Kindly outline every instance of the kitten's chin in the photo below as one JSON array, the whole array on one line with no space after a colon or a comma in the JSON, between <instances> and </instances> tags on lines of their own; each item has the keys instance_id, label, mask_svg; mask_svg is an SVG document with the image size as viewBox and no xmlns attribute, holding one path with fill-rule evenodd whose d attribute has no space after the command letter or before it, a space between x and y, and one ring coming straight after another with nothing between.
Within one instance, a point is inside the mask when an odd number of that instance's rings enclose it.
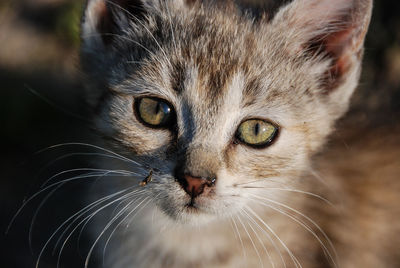
<instances>
[{"instance_id":1,"label":"kitten's chin","mask_svg":"<svg viewBox=\"0 0 400 268\"><path fill-rule=\"evenodd\" d=\"M174 224L185 226L200 226L205 225L225 218L223 215L217 214L199 206L186 204L181 206L180 208L174 208L168 207L160 208L166 216Z\"/></svg>"},{"instance_id":2,"label":"kitten's chin","mask_svg":"<svg viewBox=\"0 0 400 268\"><path fill-rule=\"evenodd\" d=\"M173 218L174 222L180 225L191 226L201 226L208 225L212 223L216 222L222 219L224 217L218 216L220 215L206 213L199 211L193 208L187 208L178 215L178 217Z\"/></svg>"}]
</instances>

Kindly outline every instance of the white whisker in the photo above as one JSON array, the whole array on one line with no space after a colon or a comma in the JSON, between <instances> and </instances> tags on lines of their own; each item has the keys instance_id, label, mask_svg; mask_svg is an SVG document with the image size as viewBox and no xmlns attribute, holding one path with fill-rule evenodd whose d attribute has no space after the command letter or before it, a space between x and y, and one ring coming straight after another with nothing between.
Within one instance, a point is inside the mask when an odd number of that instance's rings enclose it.
<instances>
[{"instance_id":1,"label":"white whisker","mask_svg":"<svg viewBox=\"0 0 400 268\"><path fill-rule=\"evenodd\" d=\"M325 253L332 262L335 267L338 267L336 262L335 259L338 259L337 256L336 250L333 244L327 235L317 223L310 218L299 211L286 205L274 200L263 197L255 196L257 195L251 195L258 199L264 200L268 202L272 203L285 208L299 215L309 221L310 223L314 225L323 236L328 243L330 248L331 248L335 257L336 258L333 257L331 253L322 241L314 231L306 224L298 219L287 213L273 206L264 203L259 201L254 201L260 204L265 205L287 216L299 224L314 236L320 244L323 249Z\"/></svg>"},{"instance_id":2,"label":"white whisker","mask_svg":"<svg viewBox=\"0 0 400 268\"><path fill-rule=\"evenodd\" d=\"M258 256L261 267L263 267L263 263L261 257L261 256L252 238L243 222L240 218L239 216L238 219L244 230L249 238L252 245L255 251L257 256ZM241 215L243 215L242 212Z\"/></svg>"},{"instance_id":3,"label":"white whisker","mask_svg":"<svg viewBox=\"0 0 400 268\"><path fill-rule=\"evenodd\" d=\"M134 202L139 198L142 196L140 195L146 192L146 191L142 189L137 189L137 190L130 192L128 196L124 197L123 199L119 198L119 202L117 206L122 203L125 202L130 202L129 199L129 198L133 198L137 195L139 195L139 197L132 201ZM84 230L89 222L90 221L86 221L82 226L82 227L80 231L78 239L79 240ZM136 186L135 186L131 188L136 188ZM120 212L122 210L121 208Z\"/></svg>"},{"instance_id":4,"label":"white whisker","mask_svg":"<svg viewBox=\"0 0 400 268\"><path fill-rule=\"evenodd\" d=\"M268 239L273 245L277 251L281 258L284 264L284 267L286 267L286 265L284 262L282 254L280 252L276 246L275 242L272 239L268 233L263 230L259 224L247 213L245 209L242 209L242 211L253 224L260 229L266 234ZM264 250L268 257L273 268L275 267L275 265L272 259L272 257L267 249L259 236L259 235L250 224L249 225L254 233L257 237Z\"/></svg>"},{"instance_id":5,"label":"white whisker","mask_svg":"<svg viewBox=\"0 0 400 268\"><path fill-rule=\"evenodd\" d=\"M246 264L246 268L247 266L247 256L244 245L243 241L241 237L240 232L237 225L235 220L232 215L231 213L230 216L234 225L235 229L239 239L242 249L243 256Z\"/></svg>"},{"instance_id":6,"label":"white whisker","mask_svg":"<svg viewBox=\"0 0 400 268\"><path fill-rule=\"evenodd\" d=\"M275 268L274 261L273 263L272 258L269 252L265 246L264 243L260 237L259 233L254 229L252 224L254 220L248 215L244 209L242 209L242 211L246 217L246 218L250 220L248 223L249 226L256 237L260 244L264 250L265 253L268 257L273 268L274 266Z\"/></svg>"},{"instance_id":7,"label":"white whisker","mask_svg":"<svg viewBox=\"0 0 400 268\"><path fill-rule=\"evenodd\" d=\"M299 193L314 197L321 200L325 202L329 205L333 207L337 207L334 204L327 199L317 194L310 192L296 189L284 188L269 187L257 186L244 186L240 188L253 189L261 189L275 191L273 190L280 191L286 191L295 193Z\"/></svg>"},{"instance_id":8,"label":"white whisker","mask_svg":"<svg viewBox=\"0 0 400 268\"><path fill-rule=\"evenodd\" d=\"M129 201L125 206L121 208L119 212L114 216L111 219L109 223L111 225L109 226L110 228L112 224L121 217L123 217L123 218L114 228L106 241L103 252L103 266L104 264L104 258L105 252L109 242L115 231L126 218L126 215L124 218L123 216L129 209L129 207L137 201L141 199L142 199L139 203L139 204L143 203L144 199L143 200L141 195L133 200ZM108 229L107 224L106 226L103 230L98 238L98 239L103 235L103 231L109 230ZM97 243L97 239L93 245L93 246ZM90 255L90 250L89 253Z\"/></svg>"},{"instance_id":9,"label":"white whisker","mask_svg":"<svg viewBox=\"0 0 400 268\"><path fill-rule=\"evenodd\" d=\"M41 186L41 188L45 187L47 184L56 178L62 175L68 174L69 173L85 171L93 171L93 173L89 173L81 175L72 178L77 178L80 176L101 176L102 174L109 175L107 174L127 175L139 175L138 173L125 170L109 170L105 169L87 168L74 168L76 169L71 169L63 171L60 172L52 176L44 182ZM61 180L60 182L56 182L58 183L62 182ZM82 178L84 177L79 177Z\"/></svg>"},{"instance_id":10,"label":"white whisker","mask_svg":"<svg viewBox=\"0 0 400 268\"><path fill-rule=\"evenodd\" d=\"M28 233L29 245L32 252L33 252L33 230L34 225L37 219L39 213L42 208L47 201L57 190L63 186L63 184L61 184L56 187L56 188L51 190L40 203L35 212L32 218Z\"/></svg>"},{"instance_id":11,"label":"white whisker","mask_svg":"<svg viewBox=\"0 0 400 268\"><path fill-rule=\"evenodd\" d=\"M289 255L293 262L296 267L302 267L300 263L297 258L296 258L292 252L287 246L273 230L269 225L265 223L265 221L254 212L250 207L246 206L245 207L249 212L263 224L271 233L280 243L284 248Z\"/></svg>"},{"instance_id":12,"label":"white whisker","mask_svg":"<svg viewBox=\"0 0 400 268\"><path fill-rule=\"evenodd\" d=\"M140 165L140 164L131 159L128 158L121 155L110 150L99 146L86 143L76 142L71 142L67 143L62 143L50 146L36 152L35 154L40 154L44 152L49 150L58 148L62 147L73 146L79 146L92 148L106 152L116 156L128 162L138 165Z\"/></svg>"},{"instance_id":13,"label":"white whisker","mask_svg":"<svg viewBox=\"0 0 400 268\"><path fill-rule=\"evenodd\" d=\"M56 229L46 242L42 248L38 256L35 267L38 268L39 268L40 261L43 254L49 244L58 232L72 219L81 213L81 212L86 209L84 208L69 218L62 224ZM90 207L89 210L92 206L92 204L95 206L100 203L106 200L107 197L105 197L101 199L97 201L96 201L88 206ZM113 201L97 210L95 213L96 213L109 206L118 201L118 199L115 201ZM119 194L120 192L113 194L111 195L114 196L115 196ZM126 191L127 190L123 190L122 192Z\"/></svg>"},{"instance_id":14,"label":"white whisker","mask_svg":"<svg viewBox=\"0 0 400 268\"><path fill-rule=\"evenodd\" d=\"M106 241L103 251L103 264L104 262L104 258L107 247L113 235L116 231L123 223L127 218L131 216L131 215L145 200L145 199L142 201L125 216L114 228ZM132 216L131 221L135 218L135 216L149 204L152 200L150 198L140 209L136 211L134 215ZM128 223L126 227L127 228L129 227L130 223Z\"/></svg>"},{"instance_id":15,"label":"white whisker","mask_svg":"<svg viewBox=\"0 0 400 268\"><path fill-rule=\"evenodd\" d=\"M71 153L60 156L46 164L43 168L40 169L38 173L40 174L41 173L46 169L53 165L55 163L61 160L74 156L96 156L114 159L120 160L124 162L128 162L128 161L120 157L115 155L111 155L99 153L92 153L82 152L79 152L75 153Z\"/></svg>"},{"instance_id":16,"label":"white whisker","mask_svg":"<svg viewBox=\"0 0 400 268\"><path fill-rule=\"evenodd\" d=\"M100 239L109 228L122 214L118 214L110 220L110 221L104 228L98 236L91 247L86 257L85 264L84 268L85 267L86 268L88 267L90 258L93 252L95 247ZM149 198L150 197L144 197L145 200ZM127 207L131 204L129 203L126 207ZM124 210L125 206L124 208L121 210ZM135 209L137 208L136 206Z\"/></svg>"},{"instance_id":17,"label":"white whisker","mask_svg":"<svg viewBox=\"0 0 400 268\"><path fill-rule=\"evenodd\" d=\"M50 195L46 196L47 199L57 190L61 187L57 187L55 186L64 185L65 183L85 178L97 177L102 176L111 176L110 174L106 174L102 173L98 174L97 173L95 174L85 175L81 175L77 176L57 182L47 186L46 187L41 189L26 200L17 211L10 221L10 222L6 230L6 234L8 233L11 227L15 220L20 214L25 207L33 200L45 192L49 190L54 187L56 187L56 189L51 192ZM131 176L130 174L122 173L122 174L117 171L116 170L116 175L122 176ZM108 173L112 173L112 171L110 172ZM39 208L40 210L40 205Z\"/></svg>"},{"instance_id":18,"label":"white whisker","mask_svg":"<svg viewBox=\"0 0 400 268\"><path fill-rule=\"evenodd\" d=\"M106 208L123 199L127 198L142 192L139 190L135 190L137 191L131 192L129 193L124 195L104 206L91 213L91 214L87 216L83 219L72 229L70 233L66 238L63 243L60 249L57 262L60 263L60 260L62 252L65 246L70 238L81 225L83 224L82 228L86 228L85 227L92 218L98 213Z\"/></svg>"}]
</instances>

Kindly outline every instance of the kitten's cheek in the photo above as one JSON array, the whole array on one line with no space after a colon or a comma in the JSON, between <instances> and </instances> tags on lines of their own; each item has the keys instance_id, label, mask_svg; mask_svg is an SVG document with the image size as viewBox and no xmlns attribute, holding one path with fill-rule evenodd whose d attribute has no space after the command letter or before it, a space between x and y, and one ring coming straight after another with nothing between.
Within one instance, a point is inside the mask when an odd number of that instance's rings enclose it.
<instances>
[{"instance_id":1,"label":"kitten's cheek","mask_svg":"<svg viewBox=\"0 0 400 268\"><path fill-rule=\"evenodd\" d=\"M236 184L237 185L244 181L244 180L241 176L236 173L229 171L225 169L221 169L219 173L218 174L219 178L220 178L217 185L217 194L219 194L223 195L227 191L237 190Z\"/></svg>"},{"instance_id":2,"label":"kitten's cheek","mask_svg":"<svg viewBox=\"0 0 400 268\"><path fill-rule=\"evenodd\" d=\"M171 134L167 131L155 131L151 129L145 127L141 125L131 124L132 125L126 124L122 127L122 139L126 142L129 147L131 147L136 154L153 154L156 152L159 154L165 154L168 150L172 139Z\"/></svg>"}]
</instances>

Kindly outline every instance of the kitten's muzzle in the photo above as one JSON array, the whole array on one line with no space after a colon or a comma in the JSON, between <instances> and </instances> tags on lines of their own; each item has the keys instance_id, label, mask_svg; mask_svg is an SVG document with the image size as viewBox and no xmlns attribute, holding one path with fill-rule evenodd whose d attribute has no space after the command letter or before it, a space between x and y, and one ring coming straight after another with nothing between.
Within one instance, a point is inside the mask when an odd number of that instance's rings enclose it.
<instances>
[{"instance_id":1,"label":"kitten's muzzle","mask_svg":"<svg viewBox=\"0 0 400 268\"><path fill-rule=\"evenodd\" d=\"M196 177L189 175L186 174L182 176L178 176L178 180L182 187L189 196L193 199L202 194L205 190L206 189L211 187L215 185L216 179L217 178L212 178Z\"/></svg>"}]
</instances>

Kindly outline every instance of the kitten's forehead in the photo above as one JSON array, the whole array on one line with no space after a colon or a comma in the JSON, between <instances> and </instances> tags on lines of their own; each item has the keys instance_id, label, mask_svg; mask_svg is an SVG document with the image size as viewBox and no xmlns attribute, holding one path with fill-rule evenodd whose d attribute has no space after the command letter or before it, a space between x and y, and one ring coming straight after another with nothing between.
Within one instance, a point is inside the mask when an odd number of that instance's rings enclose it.
<instances>
[{"instance_id":1,"label":"kitten's forehead","mask_svg":"<svg viewBox=\"0 0 400 268\"><path fill-rule=\"evenodd\" d=\"M241 90L243 104L248 105L260 100L261 93L267 89L264 82L268 71L268 46L267 37L263 37L259 27L255 26L252 21L235 14L229 14L217 9L207 14L200 11L190 12L184 16L179 16L175 14L156 17L162 21L158 23L162 27L161 32L172 32L172 37L166 34L155 35L148 32L148 41L155 44L146 48L140 47L135 49L142 50L141 54L146 56L142 57L140 61L136 60L138 68L133 74L128 84L120 87L137 87L131 91L143 93L147 92L169 98L173 102L175 97L184 94L191 96L196 96L196 100L201 101L206 108L215 109L232 89L230 85L240 77L244 81ZM175 28L170 31L170 23ZM234 90L240 90L236 86ZM220 27L215 27L216 23Z\"/></svg>"},{"instance_id":2,"label":"kitten's forehead","mask_svg":"<svg viewBox=\"0 0 400 268\"><path fill-rule=\"evenodd\" d=\"M194 126L196 132L207 132L211 130L217 135L220 136L224 133L218 133L218 129L230 129L223 126L237 120L238 116L241 112L241 108L243 100L243 89L245 82L243 74L240 72L236 72L226 79L225 83L222 88L214 91L210 88L206 88L202 80L197 74L198 70L197 68L192 68L192 75L185 85L185 89L181 94L181 105L183 108L182 115L194 122Z\"/></svg>"},{"instance_id":3,"label":"kitten's forehead","mask_svg":"<svg viewBox=\"0 0 400 268\"><path fill-rule=\"evenodd\" d=\"M234 74L237 73L242 66L250 63L246 62L247 57L243 55L245 48L244 43L249 36L246 25L240 25L235 18L226 17L225 20L219 20L220 27L217 28L212 26L215 22L213 17L207 17L198 15L195 18L183 23L182 27L187 27L186 31L179 31L179 38L180 42L179 46L180 50L176 55L176 59L178 62L177 66L184 66L195 67L199 86L198 90L206 91L202 93L208 96L212 99L223 95ZM238 32L243 33L238 36ZM179 69L176 71L183 71Z\"/></svg>"},{"instance_id":4,"label":"kitten's forehead","mask_svg":"<svg viewBox=\"0 0 400 268\"><path fill-rule=\"evenodd\" d=\"M263 64L257 64L254 60L257 49L257 42L252 27L249 23L234 16L228 17L225 13L219 21L220 27L211 27L215 22L212 17L195 17L184 23L189 30L185 31L179 31L178 54L171 50L173 68L171 69L170 76L172 88L179 94L184 94L192 97L192 101L197 101L210 110L217 110L229 95L242 96L240 100L248 103L252 101L248 97L258 95L261 89L262 69L256 69Z\"/></svg>"}]
</instances>

